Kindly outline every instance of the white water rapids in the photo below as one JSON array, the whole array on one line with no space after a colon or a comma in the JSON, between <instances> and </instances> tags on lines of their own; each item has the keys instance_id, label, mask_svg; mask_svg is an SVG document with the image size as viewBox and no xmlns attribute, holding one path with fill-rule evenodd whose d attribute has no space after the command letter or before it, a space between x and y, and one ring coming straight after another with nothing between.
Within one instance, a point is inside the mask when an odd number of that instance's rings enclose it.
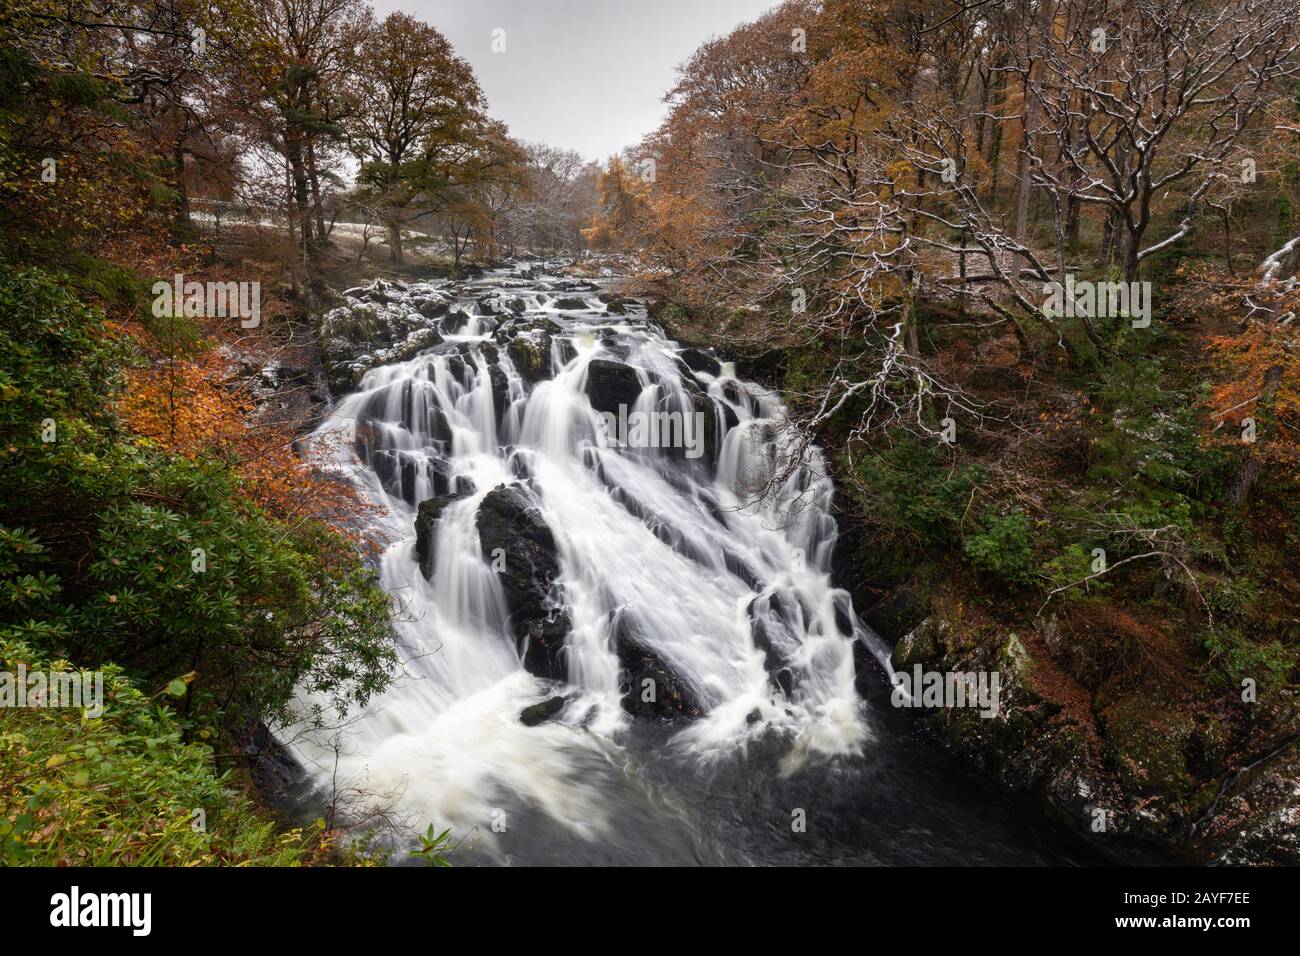
<instances>
[{"instance_id":1,"label":"white water rapids","mask_svg":"<svg viewBox=\"0 0 1300 956\"><path fill-rule=\"evenodd\" d=\"M632 303L626 315L609 313L595 291L565 292L558 277L498 272L455 289L458 304L481 315L455 327L435 350L366 372L357 391L343 398L315 435L318 448L336 448L332 467L354 480L378 513L381 585L394 597L404 669L392 687L341 728L296 736L291 747L321 790L332 788L393 805L414 828L448 828L494 860L542 860L537 842L625 843L629 817L654 818L644 842L668 844L665 859L702 858L705 823L645 767L655 760L701 778L754 747L770 755L769 776L790 779L870 749L882 726L855 689L854 641L863 642L888 669L881 642L863 626L828 572L837 529L829 513L832 487L815 452L761 501L754 494L785 462L789 432L776 427L784 413L778 397L737 379L729 363L690 373L676 345ZM484 554L476 522L480 504L492 489L512 482L525 491L554 535L560 570L557 591L571 622L561 653L564 682L545 681L525 670L495 563L517 556ZM712 453L693 460L672 449L615 447L588 397L588 365L598 359L632 365L642 386L637 410L690 408L685 386L714 402ZM699 717L668 722L631 714L621 705L626 683L611 631L621 614L634 620L641 639L698 703ZM550 369L535 384L525 380L495 327L535 328L542 318L560 325L551 339ZM415 504L452 492L437 524L428 580L416 559ZM520 710L561 693L567 699L557 716L533 727L520 722ZM487 315L476 301L492 290L522 300L523 312ZM586 308L555 308L560 296L584 297ZM446 286L415 284L411 295ZM643 846L635 856L661 858Z\"/></svg>"}]
</instances>

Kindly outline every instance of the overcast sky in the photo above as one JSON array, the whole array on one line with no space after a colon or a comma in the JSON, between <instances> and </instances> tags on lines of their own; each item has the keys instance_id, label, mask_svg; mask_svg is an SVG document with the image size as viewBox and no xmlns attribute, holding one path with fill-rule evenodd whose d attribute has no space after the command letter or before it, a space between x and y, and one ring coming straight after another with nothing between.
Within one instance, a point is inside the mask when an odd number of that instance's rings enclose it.
<instances>
[{"instance_id":1,"label":"overcast sky","mask_svg":"<svg viewBox=\"0 0 1300 956\"><path fill-rule=\"evenodd\" d=\"M611 154L638 141L658 124L667 111L661 97L674 84L675 68L709 37L723 34L775 6L779 0L371 0L378 16L399 9L434 26L450 40L459 55L471 64L488 99L491 115L506 122L515 138L574 148L588 158L603 161ZM504 29L505 52L492 51L493 30Z\"/></svg>"}]
</instances>

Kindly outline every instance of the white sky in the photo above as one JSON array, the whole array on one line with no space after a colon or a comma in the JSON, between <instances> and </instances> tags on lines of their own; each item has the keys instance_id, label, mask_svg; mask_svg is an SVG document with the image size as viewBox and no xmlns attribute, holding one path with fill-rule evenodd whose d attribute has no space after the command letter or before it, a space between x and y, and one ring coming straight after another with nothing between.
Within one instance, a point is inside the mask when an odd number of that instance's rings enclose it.
<instances>
[{"instance_id":1,"label":"white sky","mask_svg":"<svg viewBox=\"0 0 1300 956\"><path fill-rule=\"evenodd\" d=\"M611 154L635 143L657 126L668 110L661 98L675 82L675 70L705 39L725 33L776 5L780 0L371 0L378 17L399 9L438 28L473 68L486 95L491 115L506 122L515 138L577 149L588 158L603 161ZM492 52L492 30L505 29L505 52Z\"/></svg>"}]
</instances>

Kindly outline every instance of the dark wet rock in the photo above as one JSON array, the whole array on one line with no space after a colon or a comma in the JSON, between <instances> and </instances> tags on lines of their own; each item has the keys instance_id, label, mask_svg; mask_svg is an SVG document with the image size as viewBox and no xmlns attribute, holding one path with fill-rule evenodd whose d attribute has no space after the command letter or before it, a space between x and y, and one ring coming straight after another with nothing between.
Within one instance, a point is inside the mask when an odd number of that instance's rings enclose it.
<instances>
[{"instance_id":1,"label":"dark wet rock","mask_svg":"<svg viewBox=\"0 0 1300 956\"><path fill-rule=\"evenodd\" d=\"M621 405L631 412L642 389L636 369L621 363L602 359L592 359L587 367L585 389L594 410L617 414Z\"/></svg>"},{"instance_id":2,"label":"dark wet rock","mask_svg":"<svg viewBox=\"0 0 1300 956\"><path fill-rule=\"evenodd\" d=\"M691 719L701 716L703 712L694 693L686 683L646 641L629 611L625 610L611 613L611 636L620 667L622 708L635 716L668 720Z\"/></svg>"},{"instance_id":3,"label":"dark wet rock","mask_svg":"<svg viewBox=\"0 0 1300 956\"><path fill-rule=\"evenodd\" d=\"M797 613L797 604L788 600L779 592L753 598L747 608L753 643L764 655L764 667L775 685L789 698L793 695L795 680L795 670L791 664L791 655L798 649L798 642L790 635L790 620L792 615Z\"/></svg>"},{"instance_id":4,"label":"dark wet rock","mask_svg":"<svg viewBox=\"0 0 1300 956\"><path fill-rule=\"evenodd\" d=\"M930 612L930 597L920 589L909 585L903 585L893 589L860 616L867 625L889 642L893 642L919 625Z\"/></svg>"},{"instance_id":5,"label":"dark wet rock","mask_svg":"<svg viewBox=\"0 0 1300 956\"><path fill-rule=\"evenodd\" d=\"M601 344L603 349L612 357L612 360L619 362L624 362L631 356L631 348L629 344L616 337L611 336L603 340Z\"/></svg>"},{"instance_id":6,"label":"dark wet rock","mask_svg":"<svg viewBox=\"0 0 1300 956\"><path fill-rule=\"evenodd\" d=\"M412 300L412 304L421 315L428 319L436 319L442 317L448 312L450 305L446 300L430 298L420 298Z\"/></svg>"},{"instance_id":7,"label":"dark wet rock","mask_svg":"<svg viewBox=\"0 0 1300 956\"><path fill-rule=\"evenodd\" d=\"M584 298L574 297L560 297L551 302L550 305L554 309L566 311L584 311L590 308L587 302Z\"/></svg>"},{"instance_id":8,"label":"dark wet rock","mask_svg":"<svg viewBox=\"0 0 1300 956\"><path fill-rule=\"evenodd\" d=\"M519 718L520 722L526 726L536 726L552 719L564 709L566 698L557 694L542 701L524 708L520 711Z\"/></svg>"},{"instance_id":9,"label":"dark wet rock","mask_svg":"<svg viewBox=\"0 0 1300 956\"><path fill-rule=\"evenodd\" d=\"M456 487L456 481L467 483L470 479L462 477L458 479L451 475L450 466L442 459L429 459L421 452L384 448L371 449L368 444L359 442L359 453L375 473L386 492L400 498L412 506L416 506L422 478L427 478L435 496L450 495Z\"/></svg>"},{"instance_id":10,"label":"dark wet rock","mask_svg":"<svg viewBox=\"0 0 1300 956\"><path fill-rule=\"evenodd\" d=\"M535 462L535 452L531 449L521 449L513 448L508 451L506 462L507 468L513 476L522 479L532 478Z\"/></svg>"},{"instance_id":11,"label":"dark wet rock","mask_svg":"<svg viewBox=\"0 0 1300 956\"><path fill-rule=\"evenodd\" d=\"M432 327L424 327L410 332L403 341L390 348L375 352L376 365L385 365L409 360L424 351L435 347L443 343L443 337Z\"/></svg>"},{"instance_id":12,"label":"dark wet rock","mask_svg":"<svg viewBox=\"0 0 1300 956\"><path fill-rule=\"evenodd\" d=\"M606 303L606 312L617 314L626 314L629 301L617 296L609 299Z\"/></svg>"},{"instance_id":13,"label":"dark wet rock","mask_svg":"<svg viewBox=\"0 0 1300 956\"><path fill-rule=\"evenodd\" d=\"M455 482L455 488L444 494L436 495L421 502L418 507L415 522L416 538L415 553L422 573L427 580L432 576L435 559L434 545L438 525L443 513L448 506L472 493L472 484Z\"/></svg>"},{"instance_id":14,"label":"dark wet rock","mask_svg":"<svg viewBox=\"0 0 1300 956\"><path fill-rule=\"evenodd\" d=\"M454 491L461 494L473 493L473 480L467 476L456 476L453 472L451 464L445 459L429 459L428 466L428 474L434 495L446 495Z\"/></svg>"},{"instance_id":15,"label":"dark wet rock","mask_svg":"<svg viewBox=\"0 0 1300 956\"><path fill-rule=\"evenodd\" d=\"M927 667L941 660L946 652L946 648L950 635L950 623L939 616L932 616L922 621L914 628L900 638L894 646L890 662L896 670L909 668L916 664Z\"/></svg>"},{"instance_id":16,"label":"dark wet rock","mask_svg":"<svg viewBox=\"0 0 1300 956\"><path fill-rule=\"evenodd\" d=\"M567 674L562 653L571 622L556 593L560 567L558 550L553 533L535 503L521 484L499 485L486 495L480 504L476 521L481 547L486 560L494 563L509 607L511 627L523 650L523 663L529 672L546 679L563 680Z\"/></svg>"},{"instance_id":17,"label":"dark wet rock","mask_svg":"<svg viewBox=\"0 0 1300 956\"><path fill-rule=\"evenodd\" d=\"M1221 865L1261 865L1300 866L1300 802L1300 740L1293 738L1290 743L1250 764L1224 785L1207 818L1198 829L1199 847L1212 862Z\"/></svg>"},{"instance_id":18,"label":"dark wet rock","mask_svg":"<svg viewBox=\"0 0 1300 956\"><path fill-rule=\"evenodd\" d=\"M495 364L488 366L488 376L491 389L496 420L500 424L506 412L510 408L509 383L507 375L500 366Z\"/></svg>"},{"instance_id":19,"label":"dark wet rock","mask_svg":"<svg viewBox=\"0 0 1300 956\"><path fill-rule=\"evenodd\" d=\"M741 580L752 590L759 591L763 589L763 585L754 569L738 555L729 550L723 550L724 565L729 572Z\"/></svg>"},{"instance_id":20,"label":"dark wet rock","mask_svg":"<svg viewBox=\"0 0 1300 956\"><path fill-rule=\"evenodd\" d=\"M446 367L449 374L457 380L466 385L472 380L471 368L462 354L457 353L446 356Z\"/></svg>"},{"instance_id":21,"label":"dark wet rock","mask_svg":"<svg viewBox=\"0 0 1300 956\"><path fill-rule=\"evenodd\" d=\"M455 334L466 326L471 319L471 315L458 306L449 310L442 319L441 330L444 334Z\"/></svg>"},{"instance_id":22,"label":"dark wet rock","mask_svg":"<svg viewBox=\"0 0 1300 956\"><path fill-rule=\"evenodd\" d=\"M657 407L662 410L681 412L690 419L688 441L683 441L670 447L669 456L684 460L694 461L711 469L717 460L720 449L720 403L704 392L692 378L687 377L682 380L682 393L676 393L661 384ZM685 394L685 404L677 398L677 394Z\"/></svg>"},{"instance_id":23,"label":"dark wet rock","mask_svg":"<svg viewBox=\"0 0 1300 956\"><path fill-rule=\"evenodd\" d=\"M680 351L679 356L689 369L694 372L703 372L716 377L722 373L721 364L714 356L698 348L688 348Z\"/></svg>"},{"instance_id":24,"label":"dark wet rock","mask_svg":"<svg viewBox=\"0 0 1300 956\"><path fill-rule=\"evenodd\" d=\"M719 440L719 428L718 405L710 396L698 391L688 391L697 417L695 428L702 430L702 435L697 435L694 439L698 446L702 446L702 462L710 467L717 462L720 449Z\"/></svg>"}]
</instances>

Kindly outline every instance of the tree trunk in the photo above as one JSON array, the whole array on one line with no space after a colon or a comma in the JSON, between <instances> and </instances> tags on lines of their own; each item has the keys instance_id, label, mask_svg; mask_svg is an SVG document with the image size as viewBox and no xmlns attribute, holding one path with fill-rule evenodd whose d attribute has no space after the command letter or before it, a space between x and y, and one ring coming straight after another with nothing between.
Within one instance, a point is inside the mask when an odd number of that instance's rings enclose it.
<instances>
[{"instance_id":1,"label":"tree trunk","mask_svg":"<svg viewBox=\"0 0 1300 956\"><path fill-rule=\"evenodd\" d=\"M288 155L292 185L292 193L298 224L300 242L305 252L312 244L312 229L308 182L303 156L302 143L292 134L286 141L286 151Z\"/></svg>"},{"instance_id":2,"label":"tree trunk","mask_svg":"<svg viewBox=\"0 0 1300 956\"><path fill-rule=\"evenodd\" d=\"M390 251L390 259L393 264L398 265L404 264L404 252L402 244L401 228L399 220L393 219L388 223L388 227Z\"/></svg>"},{"instance_id":3,"label":"tree trunk","mask_svg":"<svg viewBox=\"0 0 1300 956\"><path fill-rule=\"evenodd\" d=\"M176 214L176 227L180 230L188 231L192 227L190 199L184 177L186 151L183 144L183 137L178 137L174 145L173 160L176 169L175 180L175 188L177 193Z\"/></svg>"},{"instance_id":4,"label":"tree trunk","mask_svg":"<svg viewBox=\"0 0 1300 956\"><path fill-rule=\"evenodd\" d=\"M1032 84L1034 63L1031 58L1025 77L1023 95L1025 99L1023 119L1023 133L1018 171L1019 178L1015 228L1015 239L1026 246L1029 204L1032 191L1032 151L1039 110L1039 98L1034 94ZM1040 11L1039 36L1046 38L1051 28L1053 5L1049 0L1040 0ZM1024 268L1030 267L1031 262L1024 256Z\"/></svg>"},{"instance_id":5,"label":"tree trunk","mask_svg":"<svg viewBox=\"0 0 1300 956\"><path fill-rule=\"evenodd\" d=\"M312 201L312 206L315 216L318 243L324 243L328 235L326 228L314 147L314 143L308 140L307 149L307 165Z\"/></svg>"},{"instance_id":6,"label":"tree trunk","mask_svg":"<svg viewBox=\"0 0 1300 956\"><path fill-rule=\"evenodd\" d=\"M1222 212L1223 234L1225 267L1229 275L1235 275L1232 262L1232 243L1230 214L1229 209L1225 206Z\"/></svg>"},{"instance_id":7,"label":"tree trunk","mask_svg":"<svg viewBox=\"0 0 1300 956\"><path fill-rule=\"evenodd\" d=\"M285 198L286 223L288 230L290 245L290 264L292 293L295 301L301 301L301 284L297 251L297 240L294 214L292 177L288 165L286 165Z\"/></svg>"}]
</instances>

